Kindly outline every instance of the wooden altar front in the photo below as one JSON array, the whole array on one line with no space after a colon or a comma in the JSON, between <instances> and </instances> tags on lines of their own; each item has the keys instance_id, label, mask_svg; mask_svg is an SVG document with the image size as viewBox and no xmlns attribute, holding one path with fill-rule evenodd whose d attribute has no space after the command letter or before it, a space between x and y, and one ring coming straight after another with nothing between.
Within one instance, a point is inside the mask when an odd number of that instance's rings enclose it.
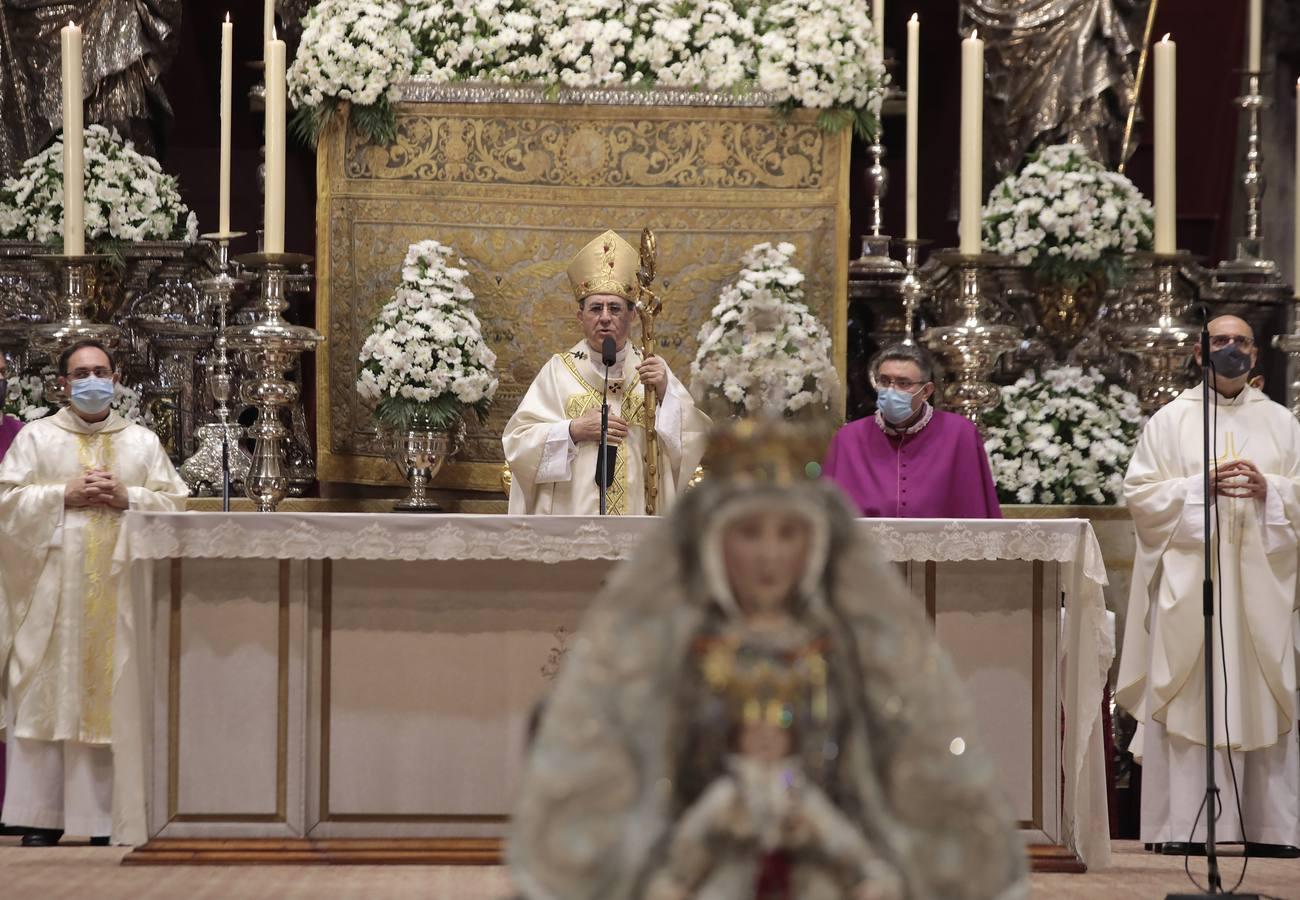
<instances>
[{"instance_id":1,"label":"wooden altar front","mask_svg":"<svg viewBox=\"0 0 1300 900\"><path fill-rule=\"evenodd\" d=\"M612 565L633 549L656 520L286 513L129 514L119 552L141 594L138 626L148 724L144 763L149 843L127 858L134 863L192 861L494 861L507 828L530 715L560 665L586 606ZM1109 852L1100 712L1107 648L1101 590L1105 574L1090 526L1079 520L950 522L863 520L858 525L899 566L970 689L981 733L1039 867L1104 865Z\"/></svg>"}]
</instances>

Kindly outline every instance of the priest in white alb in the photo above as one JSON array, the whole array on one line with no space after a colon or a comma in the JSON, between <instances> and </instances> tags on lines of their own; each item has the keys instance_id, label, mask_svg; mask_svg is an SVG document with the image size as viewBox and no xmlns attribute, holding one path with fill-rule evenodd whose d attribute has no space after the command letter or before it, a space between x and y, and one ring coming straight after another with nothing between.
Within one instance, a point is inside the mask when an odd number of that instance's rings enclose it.
<instances>
[{"instance_id":1,"label":"priest in white alb","mask_svg":"<svg viewBox=\"0 0 1300 900\"><path fill-rule=\"evenodd\" d=\"M0 465L0 593L0 686L6 691L8 768L2 819L9 825L25 827L24 846L56 844L64 832L106 842L135 843L144 840L139 697L129 696L138 683L122 674L132 661L132 604L113 572L114 550L124 510L173 511L188 493L154 433L119 417L110 407L117 378L109 352L100 344L84 340L65 350L59 361L60 380L67 389L70 406L19 431Z\"/></svg>"},{"instance_id":2,"label":"priest in white alb","mask_svg":"<svg viewBox=\"0 0 1300 900\"><path fill-rule=\"evenodd\" d=\"M1292 624L1297 604L1297 536L1300 525L1300 425L1289 411L1246 383L1258 353L1250 326L1239 318L1224 315L1209 322L1212 376L1210 421L1214 437L1209 498L1203 487L1202 436L1204 409L1201 386L1188 389L1152 416L1141 436L1125 479L1125 495L1137 530L1137 545L1116 700L1140 722L1132 750L1142 763L1141 839L1177 854L1205 841L1205 811L1196 820L1205 792L1204 624L1202 607L1204 510L1210 502L1216 596L1214 628L1214 757L1222 810L1217 820L1217 841L1250 844L1252 854L1289 855L1300 842L1300 753L1297 742L1297 674ZM1238 815L1230 756L1242 809Z\"/></svg>"},{"instance_id":3,"label":"priest in white alb","mask_svg":"<svg viewBox=\"0 0 1300 900\"><path fill-rule=\"evenodd\" d=\"M690 479L702 455L709 422L660 356L642 357L627 339L636 315L638 251L612 231L606 231L579 251L567 271L577 304L577 319L584 338L567 351L553 356L538 374L503 432L504 453L512 474L509 513L596 515L599 511L599 489L596 477L603 390L607 379L601 351L605 339L613 339L617 353L608 378L609 425L608 444L617 450L606 498L609 515L645 514L645 390L655 390L658 404L655 425L659 450L657 512L663 512Z\"/></svg>"}]
</instances>

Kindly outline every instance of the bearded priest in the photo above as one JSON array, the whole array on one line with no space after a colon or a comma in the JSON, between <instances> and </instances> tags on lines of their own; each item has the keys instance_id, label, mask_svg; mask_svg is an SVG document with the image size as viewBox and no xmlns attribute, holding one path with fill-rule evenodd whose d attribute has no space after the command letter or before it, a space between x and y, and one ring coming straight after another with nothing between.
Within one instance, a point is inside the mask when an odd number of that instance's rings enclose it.
<instances>
[{"instance_id":1,"label":"bearded priest","mask_svg":"<svg viewBox=\"0 0 1300 900\"><path fill-rule=\"evenodd\" d=\"M8 825L25 827L24 846L57 844L64 831L100 842L138 843L144 841L140 698L125 688L135 682L124 673L133 663L130 638L134 614L130 596L120 591L113 570L114 551L124 510L174 511L188 492L153 432L120 418L110 407L117 378L108 349L94 341L80 341L63 352L57 369L71 406L25 427L15 438L0 467L0 684L7 689L8 765L3 817Z\"/></svg>"},{"instance_id":2,"label":"bearded priest","mask_svg":"<svg viewBox=\"0 0 1300 900\"><path fill-rule=\"evenodd\" d=\"M596 477L600 433L602 394L607 382L601 349L607 338L614 342L617 357L608 370L608 445L617 452L607 493L607 513L615 515L645 515L645 390L654 390L658 404L655 423L659 449L658 513L665 510L693 474L703 453L709 420L694 404L686 389L659 356L642 357L627 339L636 315L638 251L614 232L608 230L581 249L566 272L577 303L576 317L584 338L567 351L553 356L538 374L503 432L504 454L512 473L509 513L592 515L599 513L599 489Z\"/></svg>"},{"instance_id":3,"label":"bearded priest","mask_svg":"<svg viewBox=\"0 0 1300 900\"><path fill-rule=\"evenodd\" d=\"M1137 543L1116 698L1140 723L1131 748L1143 765L1140 839L1177 855L1189 851L1184 842L1204 843L1206 754L1202 593L1205 504L1211 503L1212 558L1216 592L1214 666L1215 678L1213 756L1222 809L1217 818L1217 840L1229 843L1251 842L1251 855L1298 855L1293 846L1300 844L1300 752L1297 745L1296 657L1292 629L1297 599L1297 536L1300 531L1300 425L1291 413L1246 383L1258 353L1250 325L1235 316L1222 316L1209 322L1212 371L1209 412L1214 443L1209 497L1205 497L1202 460L1204 408L1201 385L1185 391L1153 415L1141 435L1125 478L1125 497L1136 527Z\"/></svg>"}]
</instances>

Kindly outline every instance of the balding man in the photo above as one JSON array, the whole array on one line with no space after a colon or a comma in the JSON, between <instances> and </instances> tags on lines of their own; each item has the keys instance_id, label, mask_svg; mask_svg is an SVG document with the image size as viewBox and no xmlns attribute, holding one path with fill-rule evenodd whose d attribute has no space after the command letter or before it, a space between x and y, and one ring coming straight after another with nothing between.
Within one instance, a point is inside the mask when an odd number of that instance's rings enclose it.
<instances>
[{"instance_id":1,"label":"balding man","mask_svg":"<svg viewBox=\"0 0 1300 900\"><path fill-rule=\"evenodd\" d=\"M1226 843L1249 842L1254 854L1289 855L1300 842L1300 754L1297 743L1296 659L1292 630L1297 591L1297 528L1300 524L1300 426L1290 412L1246 383L1258 355L1250 325L1238 318L1224 315L1210 322L1213 454L1210 480L1215 587L1215 764L1222 805L1216 839ZM1136 526L1138 542L1116 699L1141 723L1133 748L1143 765L1141 838L1176 853L1205 840L1206 812L1197 813L1205 793L1205 713L1202 610L1204 489L1202 464L1203 388L1190 388L1152 416L1140 438L1125 480L1125 495ZM1240 817L1233 783L1240 794Z\"/></svg>"}]
</instances>

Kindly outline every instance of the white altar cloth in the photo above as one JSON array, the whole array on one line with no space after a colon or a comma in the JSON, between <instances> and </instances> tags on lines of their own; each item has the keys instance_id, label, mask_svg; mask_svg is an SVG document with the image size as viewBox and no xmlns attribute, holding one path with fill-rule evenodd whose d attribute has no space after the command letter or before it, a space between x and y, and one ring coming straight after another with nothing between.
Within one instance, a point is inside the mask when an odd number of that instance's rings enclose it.
<instances>
[{"instance_id":1,"label":"white altar cloth","mask_svg":"<svg viewBox=\"0 0 1300 900\"><path fill-rule=\"evenodd\" d=\"M139 569L154 560L184 559L438 561L509 560L548 564L623 559L633 552L642 534L657 524L655 518L538 517L321 513L143 513L127 512L116 556L122 566L135 566L135 584L162 583L158 574L151 580ZM1110 853L1102 721L1103 686L1114 652L1113 634L1107 622L1102 593L1107 575L1097 542L1088 520L862 520L858 526L889 560L901 563L957 563L975 561L1018 560L1060 564L1060 601L1064 607L1059 698L1065 721L1065 735L1059 762L1063 770L1062 842L1092 868L1107 866ZM142 633L140 642L152 644L156 656L165 644ZM145 667L143 677L156 683L157 664Z\"/></svg>"}]
</instances>

